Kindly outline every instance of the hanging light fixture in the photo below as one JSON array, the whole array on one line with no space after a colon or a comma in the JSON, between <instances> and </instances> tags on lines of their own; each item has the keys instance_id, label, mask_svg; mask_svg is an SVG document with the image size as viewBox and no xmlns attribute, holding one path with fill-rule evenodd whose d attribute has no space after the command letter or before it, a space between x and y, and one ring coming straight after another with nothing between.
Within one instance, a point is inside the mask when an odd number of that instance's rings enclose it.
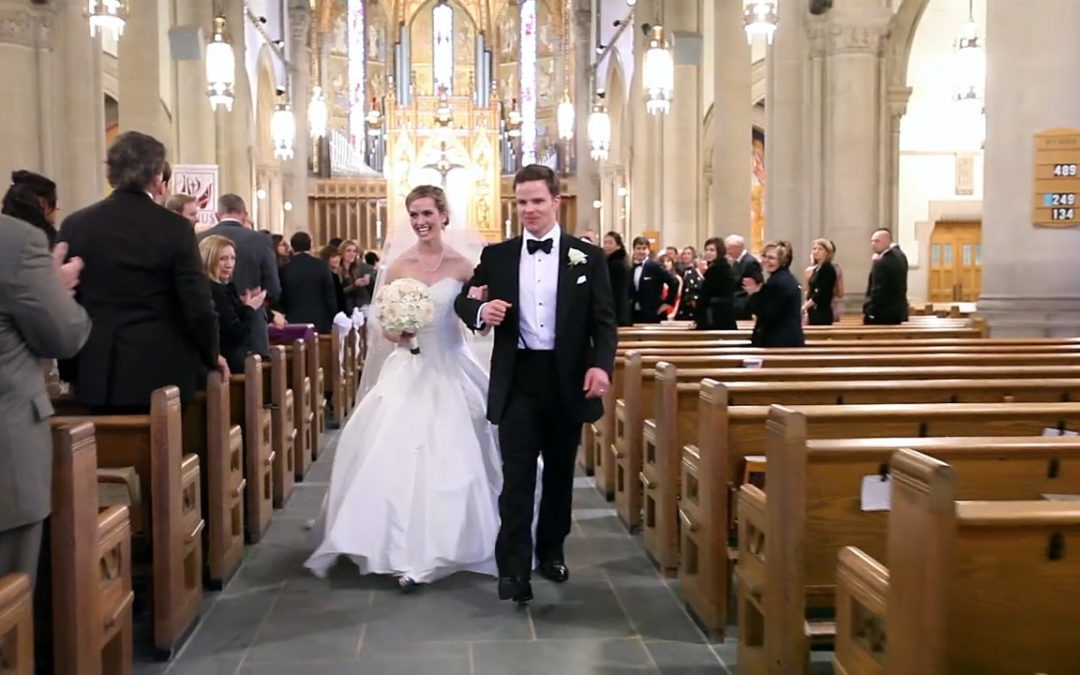
<instances>
[{"instance_id":1,"label":"hanging light fixture","mask_svg":"<svg viewBox=\"0 0 1080 675\"><path fill-rule=\"evenodd\" d=\"M282 88L279 92L280 100L275 106L271 121L271 131L274 147L274 156L282 160L290 160L294 154L293 150L295 138L295 120L285 92Z\"/></svg>"},{"instance_id":2,"label":"hanging light fixture","mask_svg":"<svg viewBox=\"0 0 1080 675\"><path fill-rule=\"evenodd\" d=\"M744 21L748 42L752 43L755 36L765 36L768 44L772 44L774 34L778 25L778 0L744 0Z\"/></svg>"},{"instance_id":3,"label":"hanging light fixture","mask_svg":"<svg viewBox=\"0 0 1080 675\"><path fill-rule=\"evenodd\" d=\"M516 98L513 98L509 109L506 114L506 118L505 123L507 136L511 138L519 138L521 135L521 128L523 120Z\"/></svg>"},{"instance_id":4,"label":"hanging light fixture","mask_svg":"<svg viewBox=\"0 0 1080 675\"><path fill-rule=\"evenodd\" d=\"M231 111L234 98L233 87L235 80L235 57L232 46L227 40L225 32L226 25L224 16L219 16L214 19L214 32L206 49L205 58L205 65L208 84L208 95L212 109L216 111L219 106L224 106L227 111Z\"/></svg>"},{"instance_id":5,"label":"hanging light fixture","mask_svg":"<svg viewBox=\"0 0 1080 675\"><path fill-rule=\"evenodd\" d=\"M381 129L383 122L383 115L377 101L377 98L373 96L371 105L365 117L369 136L378 137L381 133Z\"/></svg>"},{"instance_id":6,"label":"hanging light fixture","mask_svg":"<svg viewBox=\"0 0 1080 675\"><path fill-rule=\"evenodd\" d=\"M327 133L328 117L328 110L325 98L323 94L320 86L314 86L312 90L311 99L308 106L308 115L310 134L313 139L317 139L325 137Z\"/></svg>"},{"instance_id":7,"label":"hanging light fixture","mask_svg":"<svg viewBox=\"0 0 1080 675\"><path fill-rule=\"evenodd\" d=\"M122 34L129 14L128 0L89 0L87 15L92 36L95 36L107 30L111 31L114 40L118 40Z\"/></svg>"},{"instance_id":8,"label":"hanging light fixture","mask_svg":"<svg viewBox=\"0 0 1080 675\"><path fill-rule=\"evenodd\" d=\"M608 159L611 140L611 125L610 118L603 103L604 91L599 91L588 120L587 129L591 157L598 162Z\"/></svg>"},{"instance_id":9,"label":"hanging light fixture","mask_svg":"<svg viewBox=\"0 0 1080 675\"><path fill-rule=\"evenodd\" d=\"M573 104L570 99L568 91L564 91L564 95L557 109L557 125L559 138L563 140L571 140L574 134L575 112Z\"/></svg>"},{"instance_id":10,"label":"hanging light fixture","mask_svg":"<svg viewBox=\"0 0 1080 675\"><path fill-rule=\"evenodd\" d=\"M985 87L986 67L984 42L979 38L977 25L973 16L973 1L969 0L969 15L955 43L954 62L956 91L955 95L956 101L977 103L981 107Z\"/></svg>"},{"instance_id":11,"label":"hanging light fixture","mask_svg":"<svg viewBox=\"0 0 1080 675\"><path fill-rule=\"evenodd\" d=\"M659 25L651 27L652 35L643 62L643 84L646 94L646 109L651 114L665 114L669 112L673 94L674 65L671 50L664 36L663 27Z\"/></svg>"}]
</instances>

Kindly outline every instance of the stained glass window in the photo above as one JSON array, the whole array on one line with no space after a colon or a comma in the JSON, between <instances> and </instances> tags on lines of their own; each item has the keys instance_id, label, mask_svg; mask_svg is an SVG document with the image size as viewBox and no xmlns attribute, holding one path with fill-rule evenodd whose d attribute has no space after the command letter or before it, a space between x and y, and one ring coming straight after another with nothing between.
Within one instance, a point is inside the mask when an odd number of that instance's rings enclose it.
<instances>
[{"instance_id":1,"label":"stained glass window","mask_svg":"<svg viewBox=\"0 0 1080 675\"><path fill-rule=\"evenodd\" d=\"M433 77L434 93L438 95L445 91L449 95L453 93L454 55L453 36L453 8L445 2L440 2L433 9Z\"/></svg>"},{"instance_id":2,"label":"stained glass window","mask_svg":"<svg viewBox=\"0 0 1080 675\"><path fill-rule=\"evenodd\" d=\"M536 95L537 79L536 65L537 55L537 15L536 0L523 0L520 9L520 55L521 111L522 119L521 132L522 164L530 164L536 162L537 120L537 99Z\"/></svg>"},{"instance_id":3,"label":"stained glass window","mask_svg":"<svg viewBox=\"0 0 1080 675\"><path fill-rule=\"evenodd\" d=\"M347 0L347 20L349 103L350 107L349 118L349 135L351 143L355 146L363 143L365 136L365 110L366 97L365 88L366 84L365 75L365 29L364 0Z\"/></svg>"}]
</instances>

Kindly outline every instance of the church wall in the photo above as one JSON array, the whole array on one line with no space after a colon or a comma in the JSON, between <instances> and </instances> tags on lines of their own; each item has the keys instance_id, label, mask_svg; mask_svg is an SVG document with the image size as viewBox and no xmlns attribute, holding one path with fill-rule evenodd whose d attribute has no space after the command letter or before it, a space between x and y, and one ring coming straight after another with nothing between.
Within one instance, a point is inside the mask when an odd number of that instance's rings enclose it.
<instances>
[{"instance_id":1,"label":"church wall","mask_svg":"<svg viewBox=\"0 0 1080 675\"><path fill-rule=\"evenodd\" d=\"M901 246L907 254L911 268L909 275L909 298L919 301L927 296L928 271L925 256L933 223L931 202L972 201L982 204L983 154L980 148L981 118L953 99L954 78L951 69L954 40L967 18L968 4L966 0L930 0L916 31L908 64L907 83L912 89L905 116L901 120L899 179L898 235ZM976 0L974 9L980 35L985 36L985 0ZM963 168L963 155L971 158L971 172L957 171L958 163Z\"/></svg>"},{"instance_id":2,"label":"church wall","mask_svg":"<svg viewBox=\"0 0 1080 675\"><path fill-rule=\"evenodd\" d=\"M601 42L606 44L617 29L611 24L617 20L624 20L628 13L628 8L625 0L598 0L600 9L599 15ZM633 50L634 38L633 34L635 30L640 32L640 24L645 20L635 15L635 25L626 28L616 41L614 49L618 52L623 69L624 82L632 81L635 61ZM599 66L597 70L597 83L606 82L608 78L607 71L610 66L610 59L606 59ZM629 86L626 91L629 95Z\"/></svg>"}]
</instances>

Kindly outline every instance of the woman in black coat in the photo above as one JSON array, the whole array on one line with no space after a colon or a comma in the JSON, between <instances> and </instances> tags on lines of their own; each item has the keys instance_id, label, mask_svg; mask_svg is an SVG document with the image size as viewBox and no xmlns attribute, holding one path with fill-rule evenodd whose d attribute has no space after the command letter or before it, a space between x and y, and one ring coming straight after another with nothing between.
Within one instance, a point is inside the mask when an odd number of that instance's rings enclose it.
<instances>
[{"instance_id":1,"label":"woman in black coat","mask_svg":"<svg viewBox=\"0 0 1080 675\"><path fill-rule=\"evenodd\" d=\"M792 251L790 243L781 241L767 244L764 248L761 261L763 270L768 276L764 284L759 284L751 278L743 278L743 286L749 294L749 306L756 317L756 321L752 336L752 346L757 347L800 347L805 345L801 319L802 307L802 294L797 281L789 268L792 261Z\"/></svg>"},{"instance_id":2,"label":"woman in black coat","mask_svg":"<svg viewBox=\"0 0 1080 675\"><path fill-rule=\"evenodd\" d=\"M811 254L813 265L808 282L807 299L804 305L809 325L832 325L834 321L833 301L837 285L837 274L832 262L834 251L832 243L825 239L817 239L813 241Z\"/></svg>"},{"instance_id":3,"label":"woman in black coat","mask_svg":"<svg viewBox=\"0 0 1080 675\"><path fill-rule=\"evenodd\" d=\"M199 242L199 249L209 281L215 310L218 316L220 354L225 358L231 373L244 373L244 359L252 351L251 326L250 320L254 312L263 307L267 291L255 289L248 290L241 296L231 281L236 259L235 249L232 241L223 236L211 235Z\"/></svg>"},{"instance_id":4,"label":"woman in black coat","mask_svg":"<svg viewBox=\"0 0 1080 675\"><path fill-rule=\"evenodd\" d=\"M55 182L39 174L23 170L17 170L12 173L10 186L3 198L2 213L24 221L40 229L45 233L50 250L54 247L59 236L55 225L57 209L57 188Z\"/></svg>"},{"instance_id":5,"label":"woman in black coat","mask_svg":"<svg viewBox=\"0 0 1080 675\"><path fill-rule=\"evenodd\" d=\"M703 250L705 259L708 263L699 292L695 314L696 330L733 330L737 328L734 310L735 279L730 265L727 260L721 253L722 249L721 240L715 237L706 241Z\"/></svg>"},{"instance_id":6,"label":"woman in black coat","mask_svg":"<svg viewBox=\"0 0 1080 675\"><path fill-rule=\"evenodd\" d=\"M605 236L603 242L603 249L605 253L614 298L617 326L632 326L630 307L630 271L627 254L620 234L614 231L609 231Z\"/></svg>"}]
</instances>

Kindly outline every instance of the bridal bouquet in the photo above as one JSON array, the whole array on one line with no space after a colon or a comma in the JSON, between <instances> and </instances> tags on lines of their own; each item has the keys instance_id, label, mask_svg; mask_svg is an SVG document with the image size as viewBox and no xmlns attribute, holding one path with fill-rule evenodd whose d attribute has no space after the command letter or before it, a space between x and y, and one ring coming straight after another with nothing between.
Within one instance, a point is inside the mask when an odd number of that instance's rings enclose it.
<instances>
[{"instance_id":1,"label":"bridal bouquet","mask_svg":"<svg viewBox=\"0 0 1080 675\"><path fill-rule=\"evenodd\" d=\"M375 316L385 330L395 333L414 334L410 341L410 352L419 355L420 351L415 335L419 329L433 322L435 310L434 303L428 286L417 280L409 278L400 278L382 287L377 294L374 301Z\"/></svg>"}]
</instances>

